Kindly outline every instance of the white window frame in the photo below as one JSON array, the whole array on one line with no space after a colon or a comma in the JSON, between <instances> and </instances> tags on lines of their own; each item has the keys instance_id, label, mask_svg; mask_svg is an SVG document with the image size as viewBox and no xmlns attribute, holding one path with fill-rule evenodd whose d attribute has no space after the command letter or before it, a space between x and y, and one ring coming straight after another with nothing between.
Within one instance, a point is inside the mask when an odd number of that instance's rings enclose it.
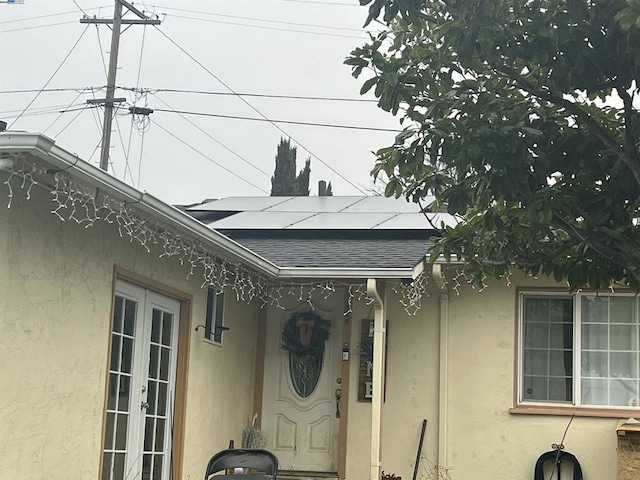
<instances>
[{"instance_id":1,"label":"white window frame","mask_svg":"<svg viewBox=\"0 0 640 480\"><path fill-rule=\"evenodd\" d=\"M205 316L205 331L204 340L208 343L222 347L224 340L224 332L230 329L224 323L225 298L225 291L218 292L213 286L208 286L206 293Z\"/></svg>"},{"instance_id":2,"label":"white window frame","mask_svg":"<svg viewBox=\"0 0 640 480\"><path fill-rule=\"evenodd\" d=\"M640 405L635 406L621 405L582 405L582 373L581 369L582 361L582 296L595 296L595 292L589 291L567 294L566 292L538 290L519 290L518 295L518 303L517 370L517 382L516 403L521 406L528 407L569 407L573 409L631 410L640 410ZM573 351L572 392L572 401L545 401L524 399L524 338L525 334L524 319L525 297L530 298L536 296L550 298L554 297L563 298L573 297L573 338L572 347ZM635 293L611 293L607 292L599 294L604 297L635 297Z\"/></svg>"}]
</instances>

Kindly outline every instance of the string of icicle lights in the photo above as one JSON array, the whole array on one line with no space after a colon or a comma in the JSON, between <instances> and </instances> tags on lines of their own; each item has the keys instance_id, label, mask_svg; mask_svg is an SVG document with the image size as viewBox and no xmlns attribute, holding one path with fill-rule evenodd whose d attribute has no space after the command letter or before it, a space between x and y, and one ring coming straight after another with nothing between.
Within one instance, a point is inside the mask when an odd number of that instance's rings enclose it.
<instances>
[{"instance_id":1,"label":"string of icicle lights","mask_svg":"<svg viewBox=\"0 0 640 480\"><path fill-rule=\"evenodd\" d=\"M345 315L351 313L355 303L364 301L369 306L374 300L367 295L365 283L349 283L330 280L315 282L285 282L268 278L240 263L229 262L196 240L176 230L166 223L159 222L135 207L134 203L128 204L95 188L81 183L64 170L54 171L40 167L31 160L15 155L1 166L10 174L3 183L8 189L8 209L12 204L16 190L24 192L27 200L31 197L31 189L39 183L36 179L48 177L53 179L50 189L54 206L51 212L64 222L74 222L88 228L100 221L115 225L120 236L138 244L151 254L151 246L158 246L161 252L159 257L177 257L181 264L188 267L187 279L201 270L203 276L202 287L212 287L219 291L230 288L235 294L237 299L245 302L258 301L261 307L269 305L282 308L281 300L286 297L292 297L308 303L314 309L312 298L317 294L326 299L341 287L346 289L348 297ZM401 304L408 315L415 315L420 309L423 296L427 295L427 276L423 273L410 283L398 282L392 286L393 291L399 295Z\"/></svg>"}]
</instances>

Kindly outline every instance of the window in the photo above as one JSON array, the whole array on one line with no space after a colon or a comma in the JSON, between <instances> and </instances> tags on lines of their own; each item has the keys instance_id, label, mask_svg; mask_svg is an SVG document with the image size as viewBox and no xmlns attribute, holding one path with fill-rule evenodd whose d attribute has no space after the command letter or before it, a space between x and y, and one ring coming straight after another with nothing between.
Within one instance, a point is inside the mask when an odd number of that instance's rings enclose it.
<instances>
[{"instance_id":1,"label":"window","mask_svg":"<svg viewBox=\"0 0 640 480\"><path fill-rule=\"evenodd\" d=\"M572 296L562 295L522 293L520 300L521 318L519 400L524 403L566 404L580 406L615 406L622 407L637 406L640 395L639 363L640 359L639 324L640 298L633 295L580 293Z\"/></svg>"},{"instance_id":2,"label":"window","mask_svg":"<svg viewBox=\"0 0 640 480\"><path fill-rule=\"evenodd\" d=\"M222 340L223 332L229 329L223 325L224 296L224 292L218 292L212 287L208 287L207 292L207 300L205 326L205 339L220 345L222 344Z\"/></svg>"}]
</instances>

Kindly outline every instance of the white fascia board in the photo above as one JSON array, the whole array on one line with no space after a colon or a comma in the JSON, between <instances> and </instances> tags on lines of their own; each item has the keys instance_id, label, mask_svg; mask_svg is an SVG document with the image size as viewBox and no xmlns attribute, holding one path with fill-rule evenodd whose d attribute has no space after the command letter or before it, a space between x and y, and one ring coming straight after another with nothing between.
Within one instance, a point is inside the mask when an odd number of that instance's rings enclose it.
<instances>
[{"instance_id":1,"label":"white fascia board","mask_svg":"<svg viewBox=\"0 0 640 480\"><path fill-rule=\"evenodd\" d=\"M356 278L363 279L371 278L386 279L412 278L412 268L402 269L387 269L383 268L377 269L328 268L315 268L301 267L299 268L280 268L277 277L282 279L286 278L295 279L305 278L310 279L352 279Z\"/></svg>"},{"instance_id":2,"label":"white fascia board","mask_svg":"<svg viewBox=\"0 0 640 480\"><path fill-rule=\"evenodd\" d=\"M118 199L135 205L135 207L157 218L168 222L189 233L206 245L212 246L264 274L277 276L279 269L276 265L250 251L243 246L151 195L139 191L112 176L106 172L84 161L77 156L55 145L53 140L43 135L23 132L8 132L0 135L0 152L21 153L28 153L37 157L58 169L67 171L80 181Z\"/></svg>"}]
</instances>

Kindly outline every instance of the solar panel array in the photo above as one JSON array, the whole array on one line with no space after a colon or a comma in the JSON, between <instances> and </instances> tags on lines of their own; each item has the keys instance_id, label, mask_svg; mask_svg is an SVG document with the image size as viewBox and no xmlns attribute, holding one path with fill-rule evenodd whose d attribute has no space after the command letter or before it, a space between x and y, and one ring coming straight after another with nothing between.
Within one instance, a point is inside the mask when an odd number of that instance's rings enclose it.
<instances>
[{"instance_id":1,"label":"solar panel array","mask_svg":"<svg viewBox=\"0 0 640 480\"><path fill-rule=\"evenodd\" d=\"M188 213L201 212L227 212L230 216L207 223L212 228L222 230L414 230L429 230L440 229L442 225L455 225L455 218L446 213L421 213L420 206L402 199L395 199L378 196L362 197L230 197L219 200L210 200L187 209ZM423 205L428 205L433 199L426 199Z\"/></svg>"}]
</instances>

